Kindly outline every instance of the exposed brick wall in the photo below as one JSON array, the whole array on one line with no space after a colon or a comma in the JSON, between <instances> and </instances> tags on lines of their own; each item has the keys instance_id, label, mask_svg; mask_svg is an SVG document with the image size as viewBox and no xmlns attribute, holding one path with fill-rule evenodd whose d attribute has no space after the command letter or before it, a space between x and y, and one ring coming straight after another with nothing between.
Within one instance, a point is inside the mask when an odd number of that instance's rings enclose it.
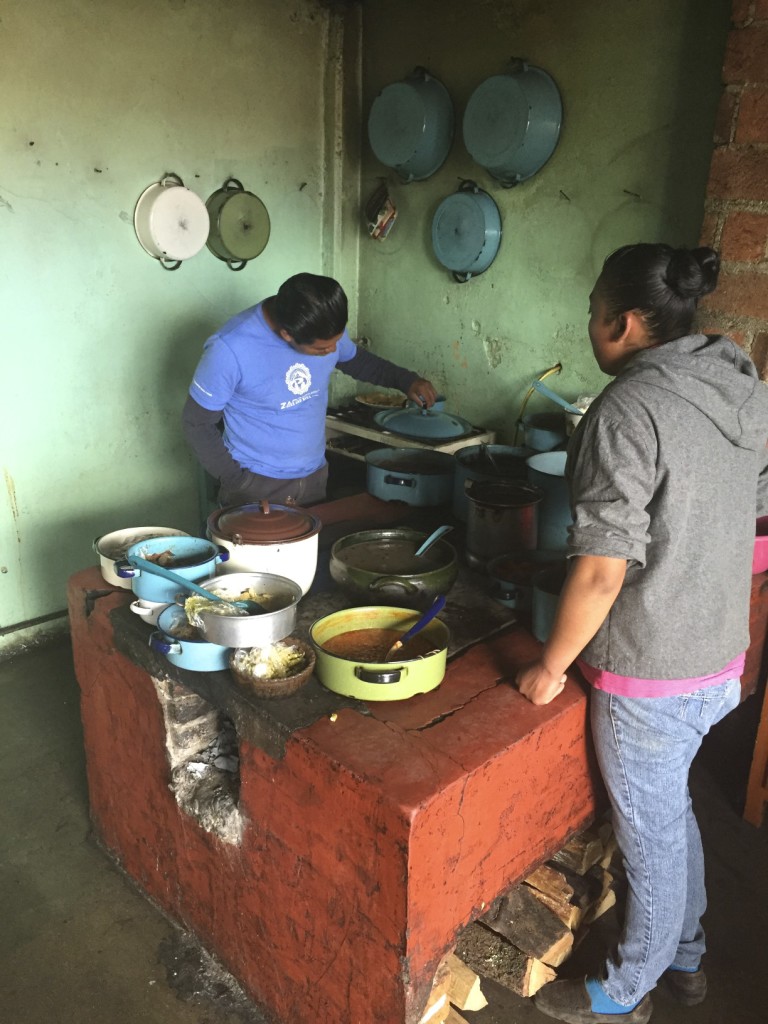
<instances>
[{"instance_id":1,"label":"exposed brick wall","mask_svg":"<svg viewBox=\"0 0 768 1024\"><path fill-rule=\"evenodd\" d=\"M723 92L714 129L714 148L710 172L701 241L719 250L723 261L718 289L703 302L699 321L703 330L727 333L751 354L763 379L768 379L768 0L733 0L731 24L723 66Z\"/></svg>"}]
</instances>

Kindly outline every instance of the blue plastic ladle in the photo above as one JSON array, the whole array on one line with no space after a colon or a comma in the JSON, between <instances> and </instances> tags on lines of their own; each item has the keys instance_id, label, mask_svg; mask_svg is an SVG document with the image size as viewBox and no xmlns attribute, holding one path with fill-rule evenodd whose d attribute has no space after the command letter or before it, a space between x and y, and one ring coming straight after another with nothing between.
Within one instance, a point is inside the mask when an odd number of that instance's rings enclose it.
<instances>
[{"instance_id":1,"label":"blue plastic ladle","mask_svg":"<svg viewBox=\"0 0 768 1024\"><path fill-rule=\"evenodd\" d=\"M437 540L453 529L453 525L444 525L439 527L431 534L427 538L419 548L415 552L414 557L420 557L427 552Z\"/></svg>"},{"instance_id":2,"label":"blue plastic ladle","mask_svg":"<svg viewBox=\"0 0 768 1024\"><path fill-rule=\"evenodd\" d=\"M389 661L403 646L432 621L432 619L444 608L446 601L446 595L438 595L433 603L427 611L417 620L415 624L392 645L384 657L383 661Z\"/></svg>"},{"instance_id":3,"label":"blue plastic ladle","mask_svg":"<svg viewBox=\"0 0 768 1024\"><path fill-rule=\"evenodd\" d=\"M254 600L232 600L221 596L151 561L135 555L127 555L127 561L135 567L173 582L183 588L203 596L213 601L220 601L229 605L245 609L250 614L258 614L267 612L266 608Z\"/></svg>"},{"instance_id":4,"label":"blue plastic ladle","mask_svg":"<svg viewBox=\"0 0 768 1024\"><path fill-rule=\"evenodd\" d=\"M535 380L532 384L533 388L538 392L547 397L568 412L578 415L583 415L585 412L566 400L546 386L541 380Z\"/></svg>"}]
</instances>

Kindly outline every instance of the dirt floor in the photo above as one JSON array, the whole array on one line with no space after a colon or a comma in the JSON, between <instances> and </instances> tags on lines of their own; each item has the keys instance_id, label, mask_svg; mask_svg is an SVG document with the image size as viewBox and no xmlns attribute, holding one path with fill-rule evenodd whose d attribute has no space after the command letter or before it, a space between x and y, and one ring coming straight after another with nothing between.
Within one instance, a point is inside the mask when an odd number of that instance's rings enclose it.
<instances>
[{"instance_id":1,"label":"dirt floor","mask_svg":"<svg viewBox=\"0 0 768 1024\"><path fill-rule=\"evenodd\" d=\"M265 1024L261 1015L245 998L234 981L187 936L150 905L90 838L78 692L67 639L0 662L0 784L3 793L0 838L0 891L3 895L3 926L0 930L0 1021L21 1024ZM701 1006L683 1009L660 987L654 994L653 1024L762 1024L766 1019L765 929L768 918L768 822L758 831L740 818L758 708L757 698L751 698L709 737L695 766L692 788L705 842L710 898L707 915L709 996ZM466 1018L472 1024L546 1024L533 1004L488 981L482 986L490 1005ZM596 969L617 928L617 915L612 911L597 922L559 974L576 977Z\"/></svg>"}]
</instances>

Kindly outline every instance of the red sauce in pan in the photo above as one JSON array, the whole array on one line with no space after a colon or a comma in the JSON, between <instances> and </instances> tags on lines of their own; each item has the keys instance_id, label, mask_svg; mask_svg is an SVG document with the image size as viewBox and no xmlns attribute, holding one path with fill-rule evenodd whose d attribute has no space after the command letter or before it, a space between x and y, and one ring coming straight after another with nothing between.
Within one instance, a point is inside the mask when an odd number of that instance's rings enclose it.
<instances>
[{"instance_id":1,"label":"red sauce in pan","mask_svg":"<svg viewBox=\"0 0 768 1024\"><path fill-rule=\"evenodd\" d=\"M361 663L380 663L389 649L403 634L404 630L375 628L353 630L339 634L323 642L321 646L326 651L339 657ZM401 660L415 659L435 651L436 647L434 639L420 632L398 651L394 658Z\"/></svg>"}]
</instances>

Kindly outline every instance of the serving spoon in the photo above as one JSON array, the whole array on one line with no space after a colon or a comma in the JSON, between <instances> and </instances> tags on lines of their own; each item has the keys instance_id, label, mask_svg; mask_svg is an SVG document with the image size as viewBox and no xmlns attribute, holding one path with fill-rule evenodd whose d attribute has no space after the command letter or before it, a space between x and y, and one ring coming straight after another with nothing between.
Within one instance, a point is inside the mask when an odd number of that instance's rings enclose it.
<instances>
[{"instance_id":1,"label":"serving spoon","mask_svg":"<svg viewBox=\"0 0 768 1024\"><path fill-rule=\"evenodd\" d=\"M246 610L250 614L260 614L268 611L264 606L253 600L236 600L223 597L153 562L135 555L129 555L126 560L136 568L164 578L183 588L203 596L213 601L217 601Z\"/></svg>"},{"instance_id":2,"label":"serving spoon","mask_svg":"<svg viewBox=\"0 0 768 1024\"><path fill-rule=\"evenodd\" d=\"M383 661L388 661L409 641L418 633L431 622L434 617L442 610L446 602L446 595L438 595L433 603L427 611L417 620L415 624L394 643L389 649L385 655Z\"/></svg>"},{"instance_id":3,"label":"serving spoon","mask_svg":"<svg viewBox=\"0 0 768 1024\"><path fill-rule=\"evenodd\" d=\"M431 534L427 538L419 548L415 552L414 557L420 557L426 553L433 545L438 540L447 533L453 529L453 525L444 525L439 527Z\"/></svg>"}]
</instances>

